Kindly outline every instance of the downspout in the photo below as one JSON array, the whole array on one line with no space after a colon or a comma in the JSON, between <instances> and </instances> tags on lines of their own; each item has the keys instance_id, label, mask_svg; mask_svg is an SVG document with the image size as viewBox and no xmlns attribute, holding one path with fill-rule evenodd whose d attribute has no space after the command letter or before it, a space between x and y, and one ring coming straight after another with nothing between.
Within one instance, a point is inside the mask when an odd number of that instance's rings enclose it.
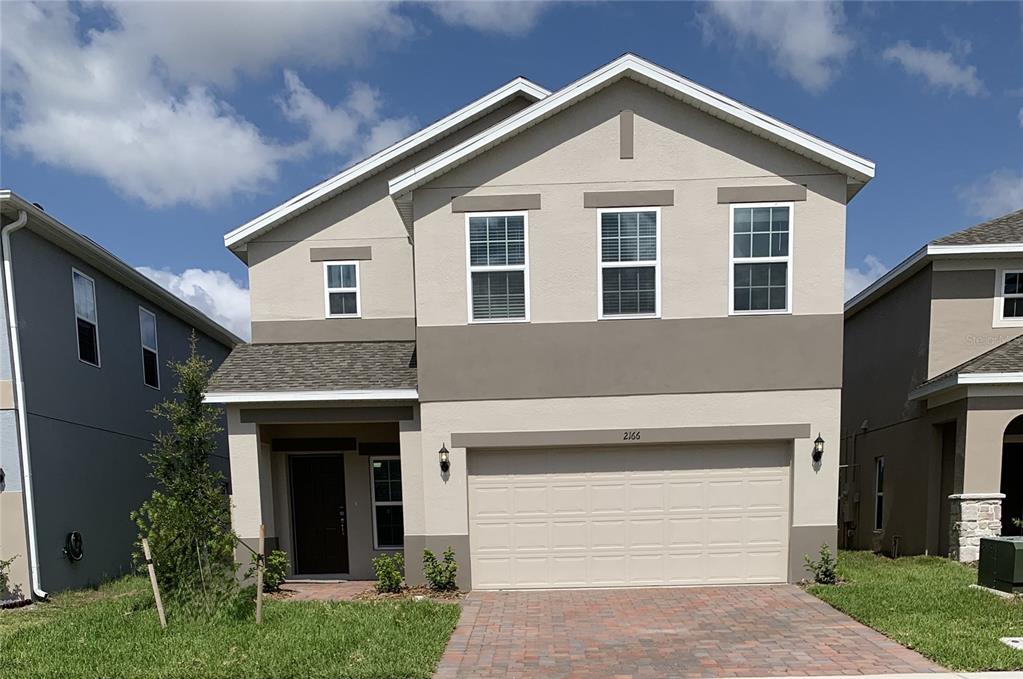
<instances>
[{"instance_id":1,"label":"downspout","mask_svg":"<svg viewBox=\"0 0 1023 679\"><path fill-rule=\"evenodd\" d=\"M4 283L5 301L7 308L11 347L20 447L24 500L28 530L30 569L33 593L37 599L45 599L49 595L41 588L30 457L25 393L20 350L20 346L13 279L11 242L10 237L13 232L25 226L27 222L27 213L20 209L18 219L0 229L0 242L3 252Z\"/></svg>"}]
</instances>

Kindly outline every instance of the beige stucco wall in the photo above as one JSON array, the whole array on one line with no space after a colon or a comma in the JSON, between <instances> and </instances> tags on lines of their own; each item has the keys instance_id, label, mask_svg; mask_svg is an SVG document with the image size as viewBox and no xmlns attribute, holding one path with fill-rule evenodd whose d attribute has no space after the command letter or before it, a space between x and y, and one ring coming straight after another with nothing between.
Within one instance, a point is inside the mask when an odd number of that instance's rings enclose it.
<instances>
[{"instance_id":1,"label":"beige stucco wall","mask_svg":"<svg viewBox=\"0 0 1023 679\"><path fill-rule=\"evenodd\" d=\"M662 318L727 317L731 294L728 283L730 237L728 204L717 204L717 187L796 183L808 185L807 201L795 202L793 221L793 311L797 314L841 314L843 291L845 204L845 177L633 81L623 81L606 89L414 191L418 326L459 325L467 323L466 286L465 215L451 212L451 196L467 194L541 193L542 209L529 212L528 223L531 318L532 323L589 321L597 318L597 210L582 208L584 191L635 190L674 190L674 205L661 208ZM635 110L635 159L619 158L619 111Z\"/></svg>"},{"instance_id":2,"label":"beige stucco wall","mask_svg":"<svg viewBox=\"0 0 1023 679\"><path fill-rule=\"evenodd\" d=\"M248 244L248 258L252 322L314 320L325 318L323 262L310 262L310 247L341 247L368 246L372 248L372 259L360 263L361 317L367 319L410 318L414 316L414 299L412 275L412 249L407 231L388 192L387 180L523 108L529 102L520 97L467 126L343 193L295 217ZM349 320L335 319L334 325L351 324Z\"/></svg>"},{"instance_id":3,"label":"beige stucco wall","mask_svg":"<svg viewBox=\"0 0 1023 679\"><path fill-rule=\"evenodd\" d=\"M966 435L966 449L962 493L999 493L1001 488L1001 469L1003 449L1003 439L1006 427L1014 418L1023 414L1023 397L972 397L967 400L968 405Z\"/></svg>"},{"instance_id":4,"label":"beige stucco wall","mask_svg":"<svg viewBox=\"0 0 1023 679\"><path fill-rule=\"evenodd\" d=\"M15 558L9 569L8 592L0 591L0 603L6 599L26 599L31 597L31 585L29 571L29 557L25 519L23 493L19 491L0 491L0 560L8 560Z\"/></svg>"}]
</instances>

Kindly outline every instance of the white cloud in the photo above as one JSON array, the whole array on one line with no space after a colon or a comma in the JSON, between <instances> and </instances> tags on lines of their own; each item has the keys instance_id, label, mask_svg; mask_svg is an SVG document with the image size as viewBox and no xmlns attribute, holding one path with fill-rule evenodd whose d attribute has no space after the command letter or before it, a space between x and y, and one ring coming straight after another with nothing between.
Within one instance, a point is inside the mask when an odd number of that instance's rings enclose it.
<instances>
[{"instance_id":1,"label":"white cloud","mask_svg":"<svg viewBox=\"0 0 1023 679\"><path fill-rule=\"evenodd\" d=\"M884 50L881 57L887 61L897 63L909 74L923 77L934 88L947 90L952 93L960 91L971 96L977 96L985 93L986 89L982 81L978 78L976 66L957 63L956 56L952 52L916 47L903 40ZM969 43L958 42L956 51L963 56L969 53Z\"/></svg>"},{"instance_id":2,"label":"white cloud","mask_svg":"<svg viewBox=\"0 0 1023 679\"><path fill-rule=\"evenodd\" d=\"M968 185L957 187L958 197L964 204L969 215L984 219L998 217L1023 208L1023 174L1020 170L1000 169L982 177Z\"/></svg>"},{"instance_id":3,"label":"white cloud","mask_svg":"<svg viewBox=\"0 0 1023 679\"><path fill-rule=\"evenodd\" d=\"M846 268L844 283L845 299L849 300L872 283L889 271L888 267L881 262L875 255L867 255L860 266L855 268Z\"/></svg>"},{"instance_id":4,"label":"white cloud","mask_svg":"<svg viewBox=\"0 0 1023 679\"><path fill-rule=\"evenodd\" d=\"M159 270L144 266L137 267L138 271L207 315L245 340L250 339L250 311L249 290L239 284L227 273L219 270L187 269L180 274L176 274L168 270Z\"/></svg>"},{"instance_id":5,"label":"white cloud","mask_svg":"<svg viewBox=\"0 0 1023 679\"><path fill-rule=\"evenodd\" d=\"M377 150L407 135L414 128L414 121L408 117L381 120L379 116L380 102L379 91L363 83L355 83L347 100L336 106L330 106L307 88L296 73L287 69L284 74L287 94L279 99L279 103L286 117L293 122L300 123L307 127L309 134L308 142L312 147L337 152L350 152L356 147L359 155L364 155L367 148Z\"/></svg>"},{"instance_id":6,"label":"white cloud","mask_svg":"<svg viewBox=\"0 0 1023 679\"><path fill-rule=\"evenodd\" d=\"M836 77L854 42L846 29L846 20L841 4L833 2L765 2L753 0L714 0L707 4L707 10L699 15L706 40L723 38L727 46L732 47L736 39L753 45L769 53L776 68L796 81L810 92L822 92Z\"/></svg>"},{"instance_id":7,"label":"white cloud","mask_svg":"<svg viewBox=\"0 0 1023 679\"><path fill-rule=\"evenodd\" d=\"M26 152L41 162L100 177L122 193L156 207L182 203L206 207L236 192L254 192L277 178L282 163L312 152L354 152L411 126L407 119L379 119L379 93L356 92L346 104L328 107L294 77L301 90L289 88L288 98L296 100L295 118L308 128L310 139L291 145L269 138L222 99L221 90L234 84L239 74L256 74L285 59L297 64L334 65L364 58L369 48L399 40L411 34L411 24L388 3L139 3L104 4L113 20L109 27L89 30L82 36L75 10L68 4L6 3L0 37L0 74L5 102L5 142L10 150ZM346 118L355 118L355 129L347 128Z\"/></svg>"},{"instance_id":8,"label":"white cloud","mask_svg":"<svg viewBox=\"0 0 1023 679\"><path fill-rule=\"evenodd\" d=\"M550 3L529 1L450 0L430 3L429 7L448 25L462 25L476 30L516 36L527 33L535 26L541 14L550 7Z\"/></svg>"}]
</instances>

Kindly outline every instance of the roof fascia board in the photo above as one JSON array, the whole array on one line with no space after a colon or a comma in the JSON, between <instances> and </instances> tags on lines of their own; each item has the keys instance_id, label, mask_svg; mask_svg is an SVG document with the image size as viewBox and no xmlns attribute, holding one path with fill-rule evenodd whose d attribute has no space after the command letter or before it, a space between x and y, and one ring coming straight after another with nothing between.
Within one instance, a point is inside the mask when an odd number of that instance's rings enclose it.
<instances>
[{"instance_id":1,"label":"roof fascia board","mask_svg":"<svg viewBox=\"0 0 1023 679\"><path fill-rule=\"evenodd\" d=\"M948 389L960 386L981 385L992 385L1023 384L1023 372L1002 372L998 373L960 373L954 374L930 384L923 385L910 392L910 400L918 400Z\"/></svg>"},{"instance_id":2,"label":"roof fascia board","mask_svg":"<svg viewBox=\"0 0 1023 679\"><path fill-rule=\"evenodd\" d=\"M376 390L301 391L269 392L210 392L204 397L204 402L214 404L292 402L372 401L397 400L418 400L418 389L383 389Z\"/></svg>"},{"instance_id":3,"label":"roof fascia board","mask_svg":"<svg viewBox=\"0 0 1023 679\"><path fill-rule=\"evenodd\" d=\"M1015 254L1023 254L1023 243L1009 243L1005 244L945 245L927 244L845 303L844 310L846 318L851 317L870 301L884 293L906 274L913 273L927 263L938 257L977 256Z\"/></svg>"},{"instance_id":4,"label":"roof fascia board","mask_svg":"<svg viewBox=\"0 0 1023 679\"><path fill-rule=\"evenodd\" d=\"M393 197L412 190L456 165L526 127L591 94L604 85L628 73L650 80L666 88L711 114L743 127L755 129L774 142L787 141L812 155L817 162L828 160L839 167L851 178L864 183L874 176L875 166L873 162L855 155L716 92L630 54L622 57L576 81L491 128L391 180L388 186Z\"/></svg>"},{"instance_id":5,"label":"roof fascia board","mask_svg":"<svg viewBox=\"0 0 1023 679\"><path fill-rule=\"evenodd\" d=\"M0 192L0 203L10 204L14 209L26 211L30 217L28 228L97 268L116 281L131 289L149 301L170 312L226 346L232 347L245 343L242 339L210 318L205 314L137 271L128 264L98 244L62 223L46 212L8 189Z\"/></svg>"},{"instance_id":6,"label":"roof fascia board","mask_svg":"<svg viewBox=\"0 0 1023 679\"><path fill-rule=\"evenodd\" d=\"M539 100L549 95L549 91L522 77L519 77L436 122L294 197L228 233L224 237L225 247L236 250L242 249L249 240L283 222L290 216L305 209L354 184L419 147L498 107L516 96L523 95Z\"/></svg>"}]
</instances>

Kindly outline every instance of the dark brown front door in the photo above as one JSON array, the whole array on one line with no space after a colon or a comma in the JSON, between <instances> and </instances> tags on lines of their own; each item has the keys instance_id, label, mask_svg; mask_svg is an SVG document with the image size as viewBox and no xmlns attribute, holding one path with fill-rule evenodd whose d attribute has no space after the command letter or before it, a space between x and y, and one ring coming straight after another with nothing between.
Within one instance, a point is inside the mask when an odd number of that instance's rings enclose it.
<instances>
[{"instance_id":1,"label":"dark brown front door","mask_svg":"<svg viewBox=\"0 0 1023 679\"><path fill-rule=\"evenodd\" d=\"M349 571L347 537L344 469L343 456L339 455L293 455L290 460L296 568L297 574L343 574Z\"/></svg>"}]
</instances>

